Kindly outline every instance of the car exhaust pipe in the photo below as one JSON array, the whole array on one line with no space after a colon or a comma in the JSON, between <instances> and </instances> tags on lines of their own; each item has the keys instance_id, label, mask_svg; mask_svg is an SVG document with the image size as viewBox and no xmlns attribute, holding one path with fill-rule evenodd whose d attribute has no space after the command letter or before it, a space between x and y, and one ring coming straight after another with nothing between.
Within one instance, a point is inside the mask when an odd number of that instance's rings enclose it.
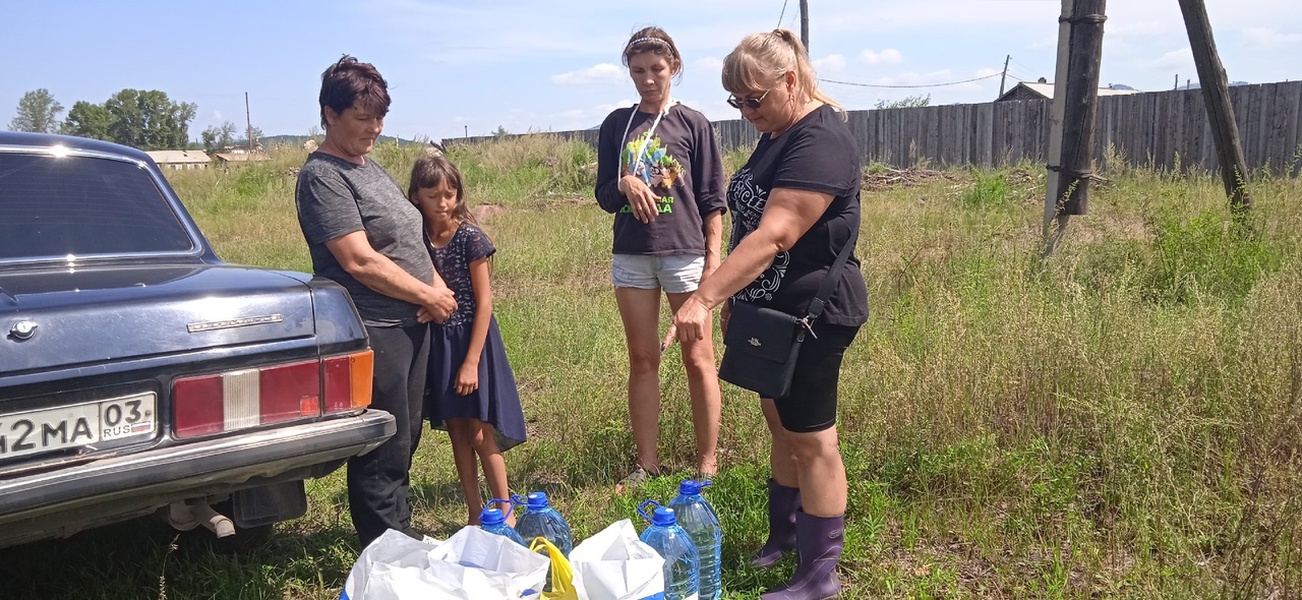
<instances>
[{"instance_id":1,"label":"car exhaust pipe","mask_svg":"<svg viewBox=\"0 0 1302 600\"><path fill-rule=\"evenodd\" d=\"M217 512L209 505L204 503L190 504L183 502L173 502L168 507L167 520L172 527L182 531L187 531L201 525L213 532L219 539L236 534L234 522L228 517Z\"/></svg>"}]
</instances>

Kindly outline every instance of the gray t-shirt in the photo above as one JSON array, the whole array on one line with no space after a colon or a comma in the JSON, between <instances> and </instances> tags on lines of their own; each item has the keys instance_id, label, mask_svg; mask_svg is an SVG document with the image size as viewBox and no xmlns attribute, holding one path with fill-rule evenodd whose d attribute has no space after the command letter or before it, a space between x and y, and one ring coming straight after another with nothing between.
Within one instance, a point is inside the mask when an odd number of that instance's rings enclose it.
<instances>
[{"instance_id":1,"label":"gray t-shirt","mask_svg":"<svg viewBox=\"0 0 1302 600\"><path fill-rule=\"evenodd\" d=\"M376 162L368 157L362 166L321 152L313 152L298 175L296 200L299 222L310 251L315 275L333 280L347 289L366 325L381 327L417 325L418 305L384 295L371 289L348 273L326 246L326 242L357 231L364 231L371 246L418 280L428 283L434 278L432 261L426 249L422 215L408 200L394 178Z\"/></svg>"}]
</instances>

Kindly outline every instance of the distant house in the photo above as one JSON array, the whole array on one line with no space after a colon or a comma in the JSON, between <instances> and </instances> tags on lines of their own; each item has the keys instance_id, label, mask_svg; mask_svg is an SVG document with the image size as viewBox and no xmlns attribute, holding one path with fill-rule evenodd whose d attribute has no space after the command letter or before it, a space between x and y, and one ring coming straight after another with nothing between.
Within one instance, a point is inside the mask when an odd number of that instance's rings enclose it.
<instances>
[{"instance_id":1,"label":"distant house","mask_svg":"<svg viewBox=\"0 0 1302 600\"><path fill-rule=\"evenodd\" d=\"M233 164L243 164L271 160L268 154L261 152L247 153L249 152L231 152L227 153L217 153L212 156L223 166L229 166Z\"/></svg>"},{"instance_id":2,"label":"distant house","mask_svg":"<svg viewBox=\"0 0 1302 600\"><path fill-rule=\"evenodd\" d=\"M206 169L210 162L210 157L203 152L196 150L189 151L185 150L164 150L160 151L148 151L147 154L163 169L181 170Z\"/></svg>"},{"instance_id":3,"label":"distant house","mask_svg":"<svg viewBox=\"0 0 1302 600\"><path fill-rule=\"evenodd\" d=\"M1039 82L1023 82L1019 83L998 98L996 102L1030 100L1053 99L1055 84L1047 82L1042 78ZM1139 91L1124 85L1119 86L1099 87L1098 96L1125 95L1139 93Z\"/></svg>"}]
</instances>

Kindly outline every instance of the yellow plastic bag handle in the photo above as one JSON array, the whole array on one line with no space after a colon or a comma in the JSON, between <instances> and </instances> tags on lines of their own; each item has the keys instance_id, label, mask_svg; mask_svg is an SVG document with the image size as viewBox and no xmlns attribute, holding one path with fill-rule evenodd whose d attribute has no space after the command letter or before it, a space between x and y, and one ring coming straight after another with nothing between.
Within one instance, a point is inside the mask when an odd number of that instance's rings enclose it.
<instances>
[{"instance_id":1,"label":"yellow plastic bag handle","mask_svg":"<svg viewBox=\"0 0 1302 600\"><path fill-rule=\"evenodd\" d=\"M577 591L573 584L573 573L571 565L560 549L544 537L539 536L530 543L530 550L537 552L545 548L550 558L551 563L550 576L551 590L542 592L542 597L547 600L579 600Z\"/></svg>"}]
</instances>

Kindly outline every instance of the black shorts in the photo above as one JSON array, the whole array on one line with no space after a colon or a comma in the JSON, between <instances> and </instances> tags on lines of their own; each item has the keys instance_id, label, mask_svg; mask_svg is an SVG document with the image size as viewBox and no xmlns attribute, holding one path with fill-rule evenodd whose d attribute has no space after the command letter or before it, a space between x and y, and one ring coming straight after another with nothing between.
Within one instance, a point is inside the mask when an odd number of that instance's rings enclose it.
<instances>
[{"instance_id":1,"label":"black shorts","mask_svg":"<svg viewBox=\"0 0 1302 600\"><path fill-rule=\"evenodd\" d=\"M776 409L784 429L798 433L822 431L835 425L836 419L839 375L844 353L855 337L860 328L856 326L840 326L817 322L813 328L817 338L807 336L801 348L795 369L790 393L786 397L774 399Z\"/></svg>"}]
</instances>

